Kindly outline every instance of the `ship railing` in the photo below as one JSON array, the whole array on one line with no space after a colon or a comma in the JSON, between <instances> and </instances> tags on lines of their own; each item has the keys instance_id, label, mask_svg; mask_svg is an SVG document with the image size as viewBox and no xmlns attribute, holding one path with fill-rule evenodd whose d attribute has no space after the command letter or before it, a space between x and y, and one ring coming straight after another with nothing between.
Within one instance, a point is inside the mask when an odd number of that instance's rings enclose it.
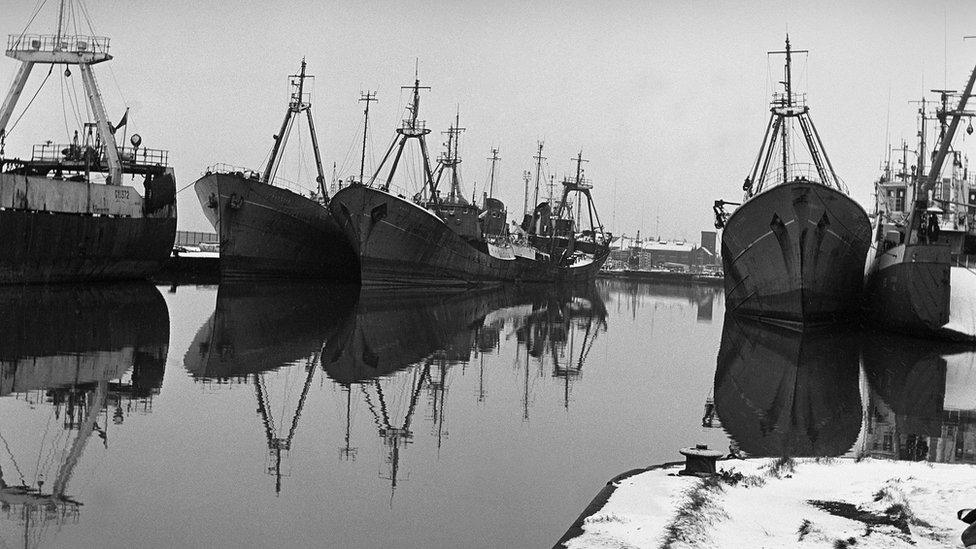
<instances>
[{"instance_id":1,"label":"ship railing","mask_svg":"<svg viewBox=\"0 0 976 549\"><path fill-rule=\"evenodd\" d=\"M792 100L790 106L802 108L806 106L807 102L806 93L792 93L790 95ZM787 107L787 94L783 92L773 93L773 98L770 104L775 107Z\"/></svg>"},{"instance_id":2,"label":"ship railing","mask_svg":"<svg viewBox=\"0 0 976 549\"><path fill-rule=\"evenodd\" d=\"M562 182L563 185L570 188L583 190L584 189L592 189L593 187L590 179L580 178L578 184L575 178L566 177Z\"/></svg>"},{"instance_id":3,"label":"ship railing","mask_svg":"<svg viewBox=\"0 0 976 549\"><path fill-rule=\"evenodd\" d=\"M79 53L93 53L108 54L110 40L108 37L80 35L60 35L22 34L20 35L9 35L6 49L7 53L14 52L56 52Z\"/></svg>"},{"instance_id":4,"label":"ship railing","mask_svg":"<svg viewBox=\"0 0 976 549\"><path fill-rule=\"evenodd\" d=\"M207 167L204 175L218 174L237 175L249 179L261 180L261 176L260 172L248 168L222 163L217 163Z\"/></svg>"},{"instance_id":5,"label":"ship railing","mask_svg":"<svg viewBox=\"0 0 976 549\"><path fill-rule=\"evenodd\" d=\"M318 193L317 189L311 188L294 181L278 176L276 176L272 183L274 186L288 190L300 196L309 198L317 195Z\"/></svg>"},{"instance_id":6,"label":"ship railing","mask_svg":"<svg viewBox=\"0 0 976 549\"><path fill-rule=\"evenodd\" d=\"M821 184L827 186L836 186L842 191L849 194L848 188L845 182L835 175L836 181L823 181L815 164L809 163L789 163L785 172L781 166L767 173L765 179L766 183L763 187L768 188L787 182L802 181L803 180Z\"/></svg>"},{"instance_id":7,"label":"ship railing","mask_svg":"<svg viewBox=\"0 0 976 549\"><path fill-rule=\"evenodd\" d=\"M133 147L123 147L119 149L120 158L124 162L147 165L151 165L168 166L168 150L153 149L142 147L137 148Z\"/></svg>"},{"instance_id":8,"label":"ship railing","mask_svg":"<svg viewBox=\"0 0 976 549\"><path fill-rule=\"evenodd\" d=\"M419 120L403 119L401 127L401 132L410 135L414 135L426 133L426 121Z\"/></svg>"},{"instance_id":9,"label":"ship railing","mask_svg":"<svg viewBox=\"0 0 976 549\"><path fill-rule=\"evenodd\" d=\"M298 96L298 91L292 92L289 104L289 108L293 110L299 110L311 105L311 92L307 91L303 91L300 99Z\"/></svg>"},{"instance_id":10,"label":"ship railing","mask_svg":"<svg viewBox=\"0 0 976 549\"><path fill-rule=\"evenodd\" d=\"M94 154L91 159L99 164L106 163L104 147L99 147L97 151L89 147L73 144L44 143L33 146L31 160L35 162L48 162L55 163L80 162L85 160L86 149ZM120 147L119 152L123 165L143 165L168 166L168 150L128 147Z\"/></svg>"}]
</instances>

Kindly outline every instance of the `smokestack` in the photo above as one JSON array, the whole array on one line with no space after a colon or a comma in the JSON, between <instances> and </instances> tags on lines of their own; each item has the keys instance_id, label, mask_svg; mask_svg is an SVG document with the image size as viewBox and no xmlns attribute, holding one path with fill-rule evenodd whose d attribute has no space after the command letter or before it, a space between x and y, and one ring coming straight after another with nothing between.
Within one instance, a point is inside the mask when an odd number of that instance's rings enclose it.
<instances>
[{"instance_id":1,"label":"smokestack","mask_svg":"<svg viewBox=\"0 0 976 549\"><path fill-rule=\"evenodd\" d=\"M701 231L701 246L707 250L714 255L716 252L716 231Z\"/></svg>"}]
</instances>

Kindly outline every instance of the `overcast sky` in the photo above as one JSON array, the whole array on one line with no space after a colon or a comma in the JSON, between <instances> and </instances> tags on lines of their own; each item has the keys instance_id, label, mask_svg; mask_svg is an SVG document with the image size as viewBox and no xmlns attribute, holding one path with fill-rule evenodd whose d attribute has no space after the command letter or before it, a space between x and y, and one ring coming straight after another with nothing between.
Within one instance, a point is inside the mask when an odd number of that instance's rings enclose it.
<instances>
[{"instance_id":1,"label":"overcast sky","mask_svg":"<svg viewBox=\"0 0 976 549\"><path fill-rule=\"evenodd\" d=\"M358 174L362 119L359 91L377 90L379 102L372 105L368 170L386 151L407 99L399 86L411 84L418 59L421 82L433 88L423 96L421 117L435 130L428 142L433 154L441 149L442 134L460 108L464 194L485 188L491 147L500 148L495 193L520 217L523 198L522 171L532 170L537 139L545 141L545 172L560 178L573 172L572 156L582 149L600 216L613 232L698 240L699 231L712 228L711 205L716 198L735 199L757 153L767 121L769 96L781 74L781 58L767 56L766 51L782 49L787 30L795 48L811 50L796 62L797 91L807 92L811 113L835 168L864 207L872 208L872 185L885 154L887 125L893 146L902 138L915 140L915 100L930 88L962 88L976 61L976 40L962 41L962 35L976 34L976 1L790 2L327 2L89 0L86 4L98 34L111 37L114 60L95 68L110 116L115 120L130 106L131 131L140 132L146 147L169 149L180 187L190 184L216 161L260 169L282 120L287 99L287 75L296 72L303 55L315 80L313 110L327 174L335 163L341 177ZM66 139L60 71L56 70L7 144L7 156L28 156L32 142ZM19 34L41 0L0 0L0 32ZM310 148L294 134L281 174L310 186ZM180 229L210 230L191 187L179 194ZM48 0L30 31L53 34L57 0ZM0 83L10 83L18 63L0 60ZM47 71L36 70L24 96L32 95ZM958 140L959 147L970 153L972 144Z\"/></svg>"}]
</instances>

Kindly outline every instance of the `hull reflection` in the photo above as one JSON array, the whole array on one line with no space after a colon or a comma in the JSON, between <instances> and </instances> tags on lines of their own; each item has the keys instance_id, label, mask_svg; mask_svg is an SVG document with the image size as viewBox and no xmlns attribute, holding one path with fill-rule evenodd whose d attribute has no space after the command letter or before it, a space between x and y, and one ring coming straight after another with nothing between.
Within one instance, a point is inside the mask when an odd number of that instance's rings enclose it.
<instances>
[{"instance_id":1,"label":"hull reflection","mask_svg":"<svg viewBox=\"0 0 976 549\"><path fill-rule=\"evenodd\" d=\"M356 286L309 283L278 283L265 285L241 283L237 284L223 284L219 287L215 311L198 331L184 358L184 366L193 378L205 381L241 380L249 375L276 369L320 352L324 345L334 342L337 334L352 311L356 300Z\"/></svg>"},{"instance_id":2,"label":"hull reflection","mask_svg":"<svg viewBox=\"0 0 976 549\"><path fill-rule=\"evenodd\" d=\"M976 386L976 354L970 348L879 333L865 338L862 356L868 383L868 414L862 452L873 456L904 460L976 463L976 407L971 399L958 399L955 395L972 394Z\"/></svg>"},{"instance_id":3,"label":"hull reflection","mask_svg":"<svg viewBox=\"0 0 976 549\"><path fill-rule=\"evenodd\" d=\"M246 283L223 284L219 287L214 313L199 330L184 359L184 366L193 378L204 383L250 382L253 386L258 414L264 430L268 451L266 472L275 478L275 492L281 493L284 459L291 450L302 413L321 355L334 354L343 324L352 311L358 294L356 286L313 283L279 283L274 284ZM297 397L288 390L290 383L289 373L300 368L304 383Z\"/></svg>"},{"instance_id":4,"label":"hull reflection","mask_svg":"<svg viewBox=\"0 0 976 549\"><path fill-rule=\"evenodd\" d=\"M108 447L110 425L122 424L130 412L151 412L153 396L160 391L168 351L169 323L167 305L157 289L146 282L108 286L0 287L0 332L0 397L4 397L6 414L0 418L0 432L9 427L36 432L37 448L7 446L0 460L0 503L5 517L18 523L25 540L30 539L39 544L48 527L79 521L81 501L68 494L68 485L93 434ZM48 433L50 426L59 424L64 433ZM35 460L38 455L57 456L47 460ZM26 408L16 408L17 401L25 401Z\"/></svg>"},{"instance_id":5,"label":"hull reflection","mask_svg":"<svg viewBox=\"0 0 976 549\"><path fill-rule=\"evenodd\" d=\"M355 313L343 330L342 341L335 353L323 353L322 364L328 376L346 389L347 407L345 446L339 449L342 457L354 458L356 450L350 439L350 403L355 392L361 394L383 445L386 471L379 476L389 481L393 493L406 474L401 470L401 451L415 439L415 413L426 404L425 418L431 422L431 433L439 449L448 437L446 399L454 367L479 362L477 400L482 403L489 393L484 383L484 355L500 353L503 340L516 339L516 364L524 369L523 417L528 420L530 363L539 365L541 377L544 363L550 366L549 376L561 380L566 407L569 403L571 381L580 377L587 356L597 335L606 329L606 308L593 283L573 288L512 286L469 292L396 292L365 290L361 293Z\"/></svg>"},{"instance_id":6,"label":"hull reflection","mask_svg":"<svg viewBox=\"0 0 976 549\"><path fill-rule=\"evenodd\" d=\"M715 409L724 429L741 450L752 456L793 457L837 456L847 453L855 444L860 431L862 414L859 387L859 357L857 341L851 334L825 330L798 332L726 315L714 384Z\"/></svg>"}]
</instances>

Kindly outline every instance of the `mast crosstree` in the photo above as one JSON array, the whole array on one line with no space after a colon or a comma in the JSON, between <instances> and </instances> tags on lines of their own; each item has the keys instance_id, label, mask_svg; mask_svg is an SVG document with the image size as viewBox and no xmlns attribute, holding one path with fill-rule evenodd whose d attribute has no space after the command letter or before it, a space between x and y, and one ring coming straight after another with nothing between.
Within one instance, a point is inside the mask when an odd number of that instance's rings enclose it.
<instances>
[{"instance_id":1,"label":"mast crosstree","mask_svg":"<svg viewBox=\"0 0 976 549\"><path fill-rule=\"evenodd\" d=\"M457 167L461 162L459 155L458 149L460 134L467 129L459 126L459 111L457 111L454 125L450 126L448 130L443 133L449 137L446 145L447 149L439 158L435 176L433 188L438 188L440 183L441 178L446 170L450 172L450 181L451 187L445 202L453 204L467 204L460 187L460 178Z\"/></svg>"},{"instance_id":2,"label":"mast crosstree","mask_svg":"<svg viewBox=\"0 0 976 549\"><path fill-rule=\"evenodd\" d=\"M420 90L429 90L430 86L421 86L419 77L415 72L415 83L411 86L402 86L401 89L407 89L412 91L411 103L407 106L409 117L403 120L401 127L397 128L395 137L372 177L367 185L372 186L395 148L397 152L394 157L386 180L382 187L382 191L388 191L407 142L411 139L417 139L423 156L424 184L430 191L431 199L436 206L437 200L436 190L430 165L425 136L430 133L424 121L418 119L420 108Z\"/></svg>"},{"instance_id":3,"label":"mast crosstree","mask_svg":"<svg viewBox=\"0 0 976 549\"><path fill-rule=\"evenodd\" d=\"M315 77L306 74L306 62L303 57L299 74L289 76L290 84L293 88L289 105L279 132L274 136L275 142L267 165L262 178L263 182L269 184L273 182L283 156L283 150L291 131L296 116L306 112L316 165L318 190L323 200L328 202L328 195L325 185L325 178L311 110L310 92L306 92L306 81Z\"/></svg>"},{"instance_id":4,"label":"mast crosstree","mask_svg":"<svg viewBox=\"0 0 976 549\"><path fill-rule=\"evenodd\" d=\"M792 48L787 34L784 50L766 52L771 55L785 55L784 78L780 83L784 88L784 92L774 94L771 109L771 114L761 148L750 173L743 185L743 189L747 194L747 198L756 195L764 189L779 141L780 172L774 183L782 183L805 178L814 175L805 173L799 174L795 173L796 167L791 161L793 154L790 137L792 120L796 119L802 132L805 144L819 181L823 184L846 192L844 184L836 174L823 145L821 138L811 118L804 96L793 92L792 70L793 54L800 53L808 53L808 50L797 50Z\"/></svg>"}]
</instances>

